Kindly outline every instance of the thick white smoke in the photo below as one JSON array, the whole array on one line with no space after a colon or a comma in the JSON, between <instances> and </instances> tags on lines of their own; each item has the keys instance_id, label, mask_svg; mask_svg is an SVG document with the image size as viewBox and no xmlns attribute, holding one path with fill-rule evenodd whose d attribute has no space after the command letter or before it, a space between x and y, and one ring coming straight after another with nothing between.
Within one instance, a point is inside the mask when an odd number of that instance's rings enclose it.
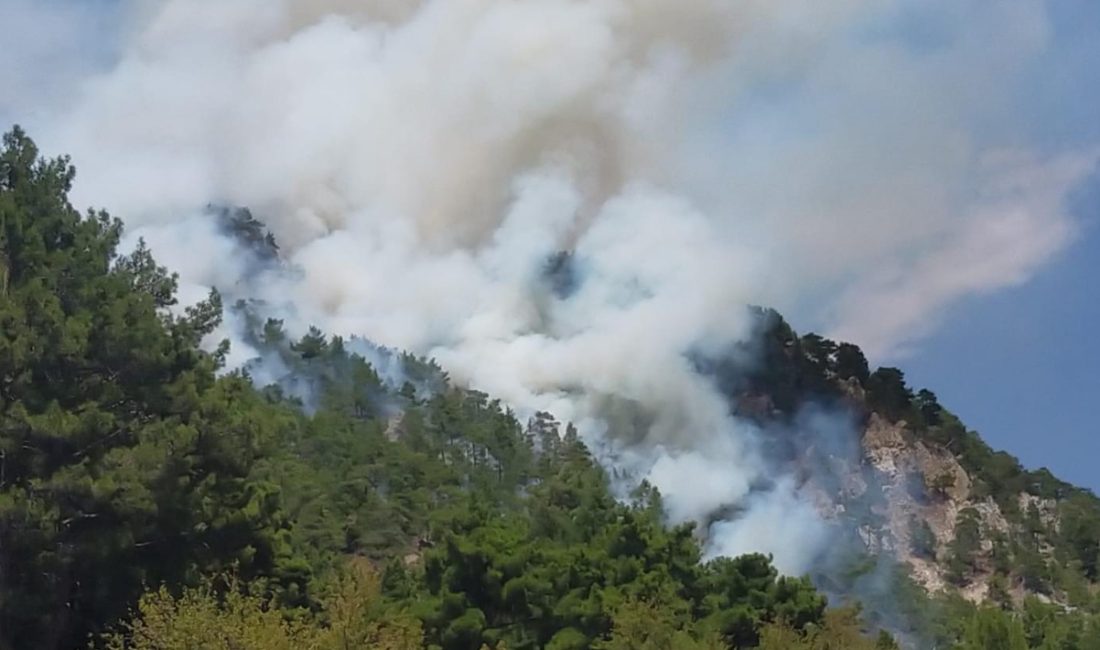
<instances>
[{"instance_id":1,"label":"thick white smoke","mask_svg":"<svg viewBox=\"0 0 1100 650\"><path fill-rule=\"evenodd\" d=\"M118 10L127 18L114 62L49 97L64 96L28 122L49 150L71 152L80 169L76 202L107 206L150 244L160 261L181 272L188 298L243 286L281 311L292 331L311 325L436 357L452 376L503 398L525 412L542 409L578 424L614 462L657 484L676 519L703 519L721 506L740 505L746 516L713 526L713 552L772 551L783 570L804 571L822 539L814 514L785 482L763 497L751 488L768 474L750 426L729 417L726 400L691 366L686 353L720 350L747 335L746 303L766 304L854 339L876 354L890 353L927 331L942 308L970 293L1022 282L1072 237L1074 224L1062 209L1063 195L1095 162L1083 153L1039 151L1014 136L1015 67L1042 53L1050 36L1043 4L1029 0L930 0L919 8L947 31L938 39L912 40L902 29L915 4L904 0L231 0L135 0ZM295 273L255 277L203 210L210 202L248 206L271 227ZM555 294L543 271L557 251L571 251L577 286Z\"/></svg>"}]
</instances>

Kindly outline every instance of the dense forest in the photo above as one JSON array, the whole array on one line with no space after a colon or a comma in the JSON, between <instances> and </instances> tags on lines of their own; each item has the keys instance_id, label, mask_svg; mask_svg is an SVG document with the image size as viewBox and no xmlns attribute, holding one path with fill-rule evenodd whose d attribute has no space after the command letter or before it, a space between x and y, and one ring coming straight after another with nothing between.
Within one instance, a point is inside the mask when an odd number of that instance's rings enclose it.
<instances>
[{"instance_id":1,"label":"dense forest","mask_svg":"<svg viewBox=\"0 0 1100 650\"><path fill-rule=\"evenodd\" d=\"M840 466L847 476L831 476L830 490L844 491L838 484L854 476L879 489L835 498L846 507L841 526L855 537L861 532L889 530L889 502L899 500L867 461L869 433L875 425L899 431L905 453L912 454L915 447L935 451L953 460L961 477L949 471L902 473L906 499L915 504L902 545L877 556L865 553L866 539L851 539L842 566L824 567L813 582L842 595L866 593L875 601L864 603L864 620L880 622L915 647L1080 649L1100 647L1100 500L1092 492L1061 481L1045 469L1026 470L1012 454L994 450L939 402L933 391L908 387L902 370L886 366L872 371L860 348L850 343L837 343L814 334L800 336L773 310L759 310L759 353L748 373L714 364L709 367L730 394L732 407L762 423L794 421L805 407L825 404L848 412L866 427L857 464ZM820 467L835 459L836 449L814 449L814 440L796 437L777 441L778 455ZM913 580L912 567L902 556L932 566L944 579L943 588L931 592ZM949 538L940 539L920 513L939 510L952 514ZM858 587L865 575L878 584L868 592Z\"/></svg>"},{"instance_id":2,"label":"dense forest","mask_svg":"<svg viewBox=\"0 0 1100 650\"><path fill-rule=\"evenodd\" d=\"M891 568L892 619L844 594L877 559L853 551L841 575L781 577L765 555L702 560L700 533L691 525L667 526L659 491L644 483L627 499L615 498L607 475L570 425L543 412L523 423L500 401L454 384L433 362L312 330L298 339L245 303L224 306L216 291L198 305L176 309L176 278L143 247L120 254L121 223L104 212L79 213L66 198L75 174L67 159L43 159L25 133L14 128L4 139L0 162L0 649L369 648L518 649L886 649L906 645L984 649L1100 649L1100 504L1094 496L991 450L925 391L912 392L897 369L870 370L857 346L798 336L774 313L760 311L762 349L751 373L734 373L719 360L701 360L726 386L734 409L764 395L768 405L745 416L777 420L794 416L803 402L832 402L866 420L874 414L906 425L909 435L951 448L976 483L973 497L995 499L1013 525L993 541L967 512L942 560L959 586L988 573L1003 587L980 606L951 593L928 595L898 565ZM206 352L200 345L220 324L224 309L236 310L250 326L250 343L283 370L278 381L258 386L256 366L226 370L226 343ZM228 216L258 246L278 250L249 214ZM1020 492L1053 501L1056 513L1018 507ZM370 363L381 354L399 369L399 382ZM1024 599L1010 598L1009 587L1020 582L1028 589ZM927 477L933 499L937 477Z\"/></svg>"}]
</instances>

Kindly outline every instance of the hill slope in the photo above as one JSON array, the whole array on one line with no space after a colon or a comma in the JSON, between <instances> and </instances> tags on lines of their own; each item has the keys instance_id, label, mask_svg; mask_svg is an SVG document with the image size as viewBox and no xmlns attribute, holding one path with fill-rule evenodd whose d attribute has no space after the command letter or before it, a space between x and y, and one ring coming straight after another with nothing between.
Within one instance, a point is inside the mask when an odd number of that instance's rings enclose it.
<instances>
[{"instance_id":1,"label":"hill slope","mask_svg":"<svg viewBox=\"0 0 1100 650\"><path fill-rule=\"evenodd\" d=\"M754 371L728 382L732 405L746 415L762 422L789 421L806 408L824 405L851 415L858 433L858 445L843 449L804 440L788 449L787 461L806 467L806 490L816 495L825 515L855 531L859 547L874 556L895 559L913 581L932 595L1011 610L1050 604L1050 612L1095 609L1100 553L1100 500L1092 493L1055 478L1047 469L1027 470L1012 455L994 450L938 402L933 392L909 388L900 369L883 367L871 372L858 347L809 335L798 337L777 313L761 312L764 347Z\"/></svg>"},{"instance_id":2,"label":"hill slope","mask_svg":"<svg viewBox=\"0 0 1100 650\"><path fill-rule=\"evenodd\" d=\"M574 428L543 412L522 421L499 400L453 384L433 362L313 330L295 338L247 301L232 306L260 357L239 371L225 372L226 347L199 348L223 317L220 294L174 314L176 280L142 246L127 256L116 252L122 225L105 214L79 215L67 202L73 172L66 160L40 160L33 143L17 130L5 137L0 171L0 648L75 648L90 643L122 648L184 648L190 643L236 647L545 648L893 648L890 630L915 647L1008 648L1094 648L1098 629L1095 591L1100 506L1094 496L992 451L924 391L913 394L897 369L870 370L857 347L794 334L776 313L759 310L757 336L737 355L696 361L722 386L731 408L766 431L770 458L802 478L800 489L846 535L810 578L782 577L763 555L704 560L702 527L666 525L661 493L644 482L631 495L619 495ZM218 217L256 245L258 264L277 257L278 247L249 213L229 211ZM809 411L826 411L854 422L861 433L855 446L800 424ZM836 605L863 599L866 609L827 608L826 596ZM998 609L976 609L970 602L996 602Z\"/></svg>"}]
</instances>

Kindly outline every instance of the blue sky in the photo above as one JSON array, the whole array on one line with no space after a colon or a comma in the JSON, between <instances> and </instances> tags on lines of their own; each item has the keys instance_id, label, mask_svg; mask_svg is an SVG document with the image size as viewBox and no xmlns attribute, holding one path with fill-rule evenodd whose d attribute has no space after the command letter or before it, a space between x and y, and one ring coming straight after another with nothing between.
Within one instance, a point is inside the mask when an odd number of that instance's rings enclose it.
<instances>
[{"instance_id":1,"label":"blue sky","mask_svg":"<svg viewBox=\"0 0 1100 650\"><path fill-rule=\"evenodd\" d=\"M931 388L946 405L995 447L1010 451L1029 467L1047 466L1059 477L1100 492L1100 428L1095 409L1100 392L1100 308L1100 237L1094 212L1080 240L1028 284L1020 288L975 298L958 306L932 337L924 342L916 354L900 363L913 386ZM1100 211L1100 201L1094 201L1091 207Z\"/></svg>"},{"instance_id":2,"label":"blue sky","mask_svg":"<svg viewBox=\"0 0 1100 650\"><path fill-rule=\"evenodd\" d=\"M1100 393L1100 188L1084 186L1075 193L1073 207L1082 229L1076 242L1024 286L973 298L955 307L934 334L921 344L916 354L900 362L913 385L929 387L972 428L980 432L991 445L1014 453L1029 467L1046 466L1062 478L1100 492L1100 428L1095 409ZM1030 70L1026 125L1051 147L1097 142L1100 137L1100 2L1057 0L1051 4L1056 34L1055 47Z\"/></svg>"}]
</instances>

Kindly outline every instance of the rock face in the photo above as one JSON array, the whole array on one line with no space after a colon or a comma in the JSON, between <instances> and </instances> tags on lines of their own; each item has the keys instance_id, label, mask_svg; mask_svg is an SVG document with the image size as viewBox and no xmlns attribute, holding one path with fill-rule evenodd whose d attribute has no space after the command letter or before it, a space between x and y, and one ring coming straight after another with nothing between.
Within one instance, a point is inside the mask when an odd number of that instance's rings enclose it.
<instances>
[{"instance_id":1,"label":"rock face","mask_svg":"<svg viewBox=\"0 0 1100 650\"><path fill-rule=\"evenodd\" d=\"M860 442L861 468L849 467L842 469L842 489L833 501L819 499L822 515L832 518L849 507L843 503L867 497L869 491L879 490L873 511L879 524L864 524L858 533L871 553L889 553L909 567L914 580L931 593L955 588L965 599L980 603L990 598L989 579L993 574L991 559L994 538L1008 533L1010 525L996 502L990 497L977 498L972 492L972 478L948 450L917 438L904 421L892 423L877 413L871 413L863 429ZM965 511L975 519L981 536L978 547L975 572L953 583L949 578L948 561L961 516ZM1045 526L1057 528L1057 503L1024 493L1019 495L1021 511L1035 507ZM1025 590L1016 590L1015 599L1023 599Z\"/></svg>"},{"instance_id":2,"label":"rock face","mask_svg":"<svg viewBox=\"0 0 1100 650\"><path fill-rule=\"evenodd\" d=\"M1091 602L1100 591L1100 498L1091 492L1060 480L1046 469L1026 470L1013 455L993 449L942 404L931 390L910 388L900 368L871 368L859 347L809 334L800 337L775 311L760 309L755 338L728 361L701 359L698 367L711 375L730 400L731 412L752 422L768 435L766 449L771 458L794 471L801 492L816 504L822 516L835 521L844 543L827 551L821 582L861 589L855 581L882 583L876 566L893 570L895 562L909 568L911 577L930 592L948 591L973 601L993 600L1003 606L1031 595L1074 607Z\"/></svg>"}]
</instances>

